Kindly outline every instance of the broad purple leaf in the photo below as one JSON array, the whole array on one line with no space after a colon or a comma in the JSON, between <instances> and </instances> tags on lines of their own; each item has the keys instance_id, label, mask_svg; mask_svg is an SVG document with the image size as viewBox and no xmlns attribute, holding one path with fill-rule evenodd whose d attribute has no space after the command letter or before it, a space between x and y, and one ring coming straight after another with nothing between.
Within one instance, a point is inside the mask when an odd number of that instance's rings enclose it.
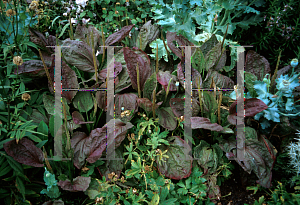
<instances>
[{"instance_id":1,"label":"broad purple leaf","mask_svg":"<svg viewBox=\"0 0 300 205\"><path fill-rule=\"evenodd\" d=\"M198 161L197 162L204 170L204 175L210 175L216 172L219 167L220 164L221 166L221 163L223 152L217 144L212 145L212 146L205 141L203 140L201 140L199 144L195 147L193 155L194 159Z\"/></svg>"},{"instance_id":2,"label":"broad purple leaf","mask_svg":"<svg viewBox=\"0 0 300 205\"><path fill-rule=\"evenodd\" d=\"M228 77L219 73L216 71L209 70L208 74L207 75L206 79L203 83L203 87L206 88L210 88L211 83L213 78L214 82L215 83L217 88L229 89L234 87L234 81L232 80Z\"/></svg>"},{"instance_id":3,"label":"broad purple leaf","mask_svg":"<svg viewBox=\"0 0 300 205\"><path fill-rule=\"evenodd\" d=\"M114 65L114 77L116 78L122 70L122 64L120 62L116 62L115 60ZM103 82L105 82L107 77L107 68L104 69L99 72L98 78Z\"/></svg>"},{"instance_id":4,"label":"broad purple leaf","mask_svg":"<svg viewBox=\"0 0 300 205\"><path fill-rule=\"evenodd\" d=\"M31 60L24 62L22 65L18 66L19 67L15 69L14 74L21 74L27 76L29 76L33 78L40 78L46 76L46 74L43 63L41 60ZM51 64L51 62L45 60L45 63L49 71Z\"/></svg>"},{"instance_id":5,"label":"broad purple leaf","mask_svg":"<svg viewBox=\"0 0 300 205\"><path fill-rule=\"evenodd\" d=\"M135 113L138 111L137 100L138 96L136 94L132 93L127 93L123 94L116 94L115 99L115 112L116 118L119 118L121 114L123 111L127 110L131 111L134 110L134 114ZM132 115L130 116L126 116L128 122L133 116L134 115ZM122 112L122 106L124 109Z\"/></svg>"},{"instance_id":6,"label":"broad purple leaf","mask_svg":"<svg viewBox=\"0 0 300 205\"><path fill-rule=\"evenodd\" d=\"M179 47L179 48L174 45L173 41L175 41L177 42L179 46L194 46L194 44L189 41L185 37L180 34L181 35L177 36L176 32L170 32L168 31L166 35L167 40L167 44L169 48L170 48L172 52L182 60L184 60L184 56L182 56L182 49L184 54L185 53L185 49L183 47ZM191 50L191 54L193 54L195 52L195 48L192 48Z\"/></svg>"},{"instance_id":7,"label":"broad purple leaf","mask_svg":"<svg viewBox=\"0 0 300 205\"><path fill-rule=\"evenodd\" d=\"M93 61L93 57L92 48L86 43L81 41L71 40L69 38L65 40L64 39L61 49L63 55L66 61L80 70L94 73L95 69ZM96 65L98 69L99 63L96 57Z\"/></svg>"},{"instance_id":8,"label":"broad purple leaf","mask_svg":"<svg viewBox=\"0 0 300 205\"><path fill-rule=\"evenodd\" d=\"M103 109L103 111L107 112L107 102L106 91L104 91L100 90L102 91L97 91L96 94L96 101L99 108ZM106 84L104 83L98 88L102 89L106 88Z\"/></svg>"},{"instance_id":9,"label":"broad purple leaf","mask_svg":"<svg viewBox=\"0 0 300 205\"><path fill-rule=\"evenodd\" d=\"M191 66L192 80L192 88L197 88L197 81L199 84L201 89L202 82L202 79L200 74L197 70L192 67ZM182 65L184 65L184 61L181 61L177 66L177 76L180 83L184 88L184 86L185 76L183 70ZM199 96L197 91L193 91L193 97Z\"/></svg>"},{"instance_id":10,"label":"broad purple leaf","mask_svg":"<svg viewBox=\"0 0 300 205\"><path fill-rule=\"evenodd\" d=\"M75 31L74 36L75 39L79 39L86 43L87 43L87 38L89 41L89 45L92 45L92 40L90 34L92 33L94 40L94 47L95 51L96 49L99 45L102 45L102 33L93 26L95 25L88 25L88 28L86 25L82 25L78 24Z\"/></svg>"},{"instance_id":11,"label":"broad purple leaf","mask_svg":"<svg viewBox=\"0 0 300 205\"><path fill-rule=\"evenodd\" d=\"M71 145L74 150L74 164L79 170L84 164L86 159L89 163L93 163L97 161L101 157L102 153L106 148L106 144L108 146L107 149L110 152L117 148L125 138L128 129L132 128L134 126L130 122L124 123L117 119L117 120L112 119L106 124L101 128L97 128L91 131L90 135L87 137L86 133L80 132L75 132L71 140ZM115 139L115 147L110 146ZM115 125L115 130L114 128Z\"/></svg>"},{"instance_id":12,"label":"broad purple leaf","mask_svg":"<svg viewBox=\"0 0 300 205\"><path fill-rule=\"evenodd\" d=\"M212 48L205 56L206 68L205 67L206 71L207 71L213 67L217 62L217 61L221 55L221 44L220 42Z\"/></svg>"},{"instance_id":13,"label":"broad purple leaf","mask_svg":"<svg viewBox=\"0 0 300 205\"><path fill-rule=\"evenodd\" d=\"M256 132L254 128L249 127L245 127L245 156L244 154L245 159L243 163L236 158L236 139L233 137L229 138L229 140L223 140L219 145L222 150L226 152L226 156L227 156L229 160L232 156L237 162L244 170L250 174L252 170L259 179L257 183L266 188L270 188L272 186L271 182L272 176L272 170L276 157L277 150L275 148L269 141L262 136L258 137Z\"/></svg>"},{"instance_id":14,"label":"broad purple leaf","mask_svg":"<svg viewBox=\"0 0 300 205\"><path fill-rule=\"evenodd\" d=\"M70 191L71 192L86 191L89 186L89 185L91 181L91 177L76 176L78 177L74 178L72 184L71 181L67 179L68 180L62 181L60 180L57 184L64 190Z\"/></svg>"},{"instance_id":15,"label":"broad purple leaf","mask_svg":"<svg viewBox=\"0 0 300 205\"><path fill-rule=\"evenodd\" d=\"M177 98L173 98L171 99L170 100L170 106L172 109L172 110L176 117L179 117L184 116L184 113L185 99ZM194 98L192 98L192 116L195 117L197 116L200 110L199 101Z\"/></svg>"},{"instance_id":16,"label":"broad purple leaf","mask_svg":"<svg viewBox=\"0 0 300 205\"><path fill-rule=\"evenodd\" d=\"M151 20L147 22L141 27L141 28L137 38L136 41L136 45L139 45L140 42L140 37L142 43L141 50L145 50L146 47L148 43L150 43L156 39L159 35L160 32L159 29L158 25L151 25ZM141 46L137 46L139 47Z\"/></svg>"},{"instance_id":17,"label":"broad purple leaf","mask_svg":"<svg viewBox=\"0 0 300 205\"><path fill-rule=\"evenodd\" d=\"M120 159L122 160L113 160L115 159L110 160L106 160L105 164L100 166L99 169L101 173L102 176L105 176L107 182L108 181L112 181L108 178L108 174L112 173L113 171L118 177L116 178L120 178L121 172L124 167L123 153L121 150L123 149L119 149L122 147L118 147L116 150L115 154L115 158Z\"/></svg>"},{"instance_id":18,"label":"broad purple leaf","mask_svg":"<svg viewBox=\"0 0 300 205\"><path fill-rule=\"evenodd\" d=\"M161 161L161 165L159 164L157 160L155 161L158 165L159 172L169 178L177 180L181 180L181 179L189 177L191 173L192 169L192 165L193 159L189 154L191 150L190 146L182 139L178 136L171 136L166 140L168 141L170 145L162 145L158 148L163 152L166 150L168 151L164 154L169 156L169 158L162 158L166 161L164 162Z\"/></svg>"},{"instance_id":19,"label":"broad purple leaf","mask_svg":"<svg viewBox=\"0 0 300 205\"><path fill-rule=\"evenodd\" d=\"M77 112L79 111L74 111L72 114L73 122L76 124L85 124L94 123L93 121L85 122L84 118L81 113Z\"/></svg>"},{"instance_id":20,"label":"broad purple leaf","mask_svg":"<svg viewBox=\"0 0 300 205\"><path fill-rule=\"evenodd\" d=\"M127 47L126 47L124 48L123 49L124 53L124 57L127 65L127 70L131 80L132 86L135 90L138 90L137 81L137 71L136 73L137 64L138 62L139 68L139 79L141 92L144 88L144 85L146 81L151 75L150 61L148 62L143 59L141 55L136 54L135 49L131 49Z\"/></svg>"},{"instance_id":21,"label":"broad purple leaf","mask_svg":"<svg viewBox=\"0 0 300 205\"><path fill-rule=\"evenodd\" d=\"M266 74L270 74L271 71L269 62L268 61L266 58L260 55L254 51L253 50L249 50L247 53L245 63L245 71L249 72L255 75L259 81L262 81Z\"/></svg>"},{"instance_id":22,"label":"broad purple leaf","mask_svg":"<svg viewBox=\"0 0 300 205\"><path fill-rule=\"evenodd\" d=\"M137 101L138 106L142 108L147 112L151 112L152 111L152 107L153 105L151 101L149 99L145 98L138 98ZM155 105L155 109L157 109L159 106L160 104L161 106L162 102L160 102Z\"/></svg>"},{"instance_id":23,"label":"broad purple leaf","mask_svg":"<svg viewBox=\"0 0 300 205\"><path fill-rule=\"evenodd\" d=\"M119 146L120 146L123 140L125 139L127 131L133 127L133 124L129 122L127 122L125 123L118 119L115 120L113 119L108 122L108 123L104 125L102 129L105 131L107 130L107 140L108 138L107 144L107 148L108 152L110 152L114 150ZM113 140L115 140L115 147L112 147ZM92 163L94 162L92 162L87 159L88 162ZM96 161L95 159L94 163Z\"/></svg>"},{"instance_id":24,"label":"broad purple leaf","mask_svg":"<svg viewBox=\"0 0 300 205\"><path fill-rule=\"evenodd\" d=\"M157 80L156 73L154 73L150 76L151 77L146 80L143 92L143 98L146 98L152 101L153 101L153 92L155 88L156 90L157 84Z\"/></svg>"},{"instance_id":25,"label":"broad purple leaf","mask_svg":"<svg viewBox=\"0 0 300 205\"><path fill-rule=\"evenodd\" d=\"M48 43L48 41L44 35L37 30L35 30L29 27L28 32L29 30L30 41L37 45L41 46L44 50L45 47L47 53L50 54L51 54L51 51L49 47L46 47Z\"/></svg>"},{"instance_id":26,"label":"broad purple leaf","mask_svg":"<svg viewBox=\"0 0 300 205\"><path fill-rule=\"evenodd\" d=\"M193 129L197 129L201 128L210 130L214 131L218 131L218 132L223 130L223 127L220 125L216 123L214 123L212 124L208 118L200 117L191 117L191 128Z\"/></svg>"},{"instance_id":27,"label":"broad purple leaf","mask_svg":"<svg viewBox=\"0 0 300 205\"><path fill-rule=\"evenodd\" d=\"M176 117L173 112L171 108L172 107L162 107L164 108L160 108L156 109L156 113L157 113L159 119L158 123L165 128L169 130L174 130L177 126L177 122Z\"/></svg>"},{"instance_id":28,"label":"broad purple leaf","mask_svg":"<svg viewBox=\"0 0 300 205\"><path fill-rule=\"evenodd\" d=\"M43 163L44 157L43 153L41 149L36 147L32 141L24 137L18 142L17 144L15 140L13 140L5 143L3 146L5 150L8 155L14 158L14 160L20 163L31 166L36 167L43 167L44 165Z\"/></svg>"},{"instance_id":29,"label":"broad purple leaf","mask_svg":"<svg viewBox=\"0 0 300 205\"><path fill-rule=\"evenodd\" d=\"M78 81L75 71L70 68L64 61L61 61L61 66L62 86L63 88L78 89L80 88ZM62 97L65 97L68 103L71 103L73 98L74 98L78 91L74 90L76 91L62 91ZM53 53L52 58L52 65L49 74L52 81L54 84L54 69L55 63L54 58L55 60L55 56ZM50 86L50 82L48 82L48 87L51 93L54 94L54 92L51 85Z\"/></svg>"},{"instance_id":30,"label":"broad purple leaf","mask_svg":"<svg viewBox=\"0 0 300 205\"><path fill-rule=\"evenodd\" d=\"M259 99L255 98L251 98L249 99L244 99L244 106L245 112L244 116L247 117L254 117L257 113L261 112L269 107L264 103L264 102ZM232 115L230 114L236 115L236 109L237 101L236 101L232 103L229 109L229 114Z\"/></svg>"},{"instance_id":31,"label":"broad purple leaf","mask_svg":"<svg viewBox=\"0 0 300 205\"><path fill-rule=\"evenodd\" d=\"M73 150L74 148L74 165L79 169L81 169L84 164L87 157L91 156L98 159L101 157L102 153L106 148L106 133L104 130L103 132L101 128L97 128L93 130L92 130L89 136L82 132L78 132L78 131L73 134L71 141L71 146Z\"/></svg>"},{"instance_id":32,"label":"broad purple leaf","mask_svg":"<svg viewBox=\"0 0 300 205\"><path fill-rule=\"evenodd\" d=\"M106 39L105 44L106 45L112 45L123 40L125 37L129 35L129 33L135 24L132 25L124 26L122 29L112 34Z\"/></svg>"},{"instance_id":33,"label":"broad purple leaf","mask_svg":"<svg viewBox=\"0 0 300 205\"><path fill-rule=\"evenodd\" d=\"M167 89L170 79L172 78L171 82L170 83L169 91L177 91L177 88L175 84L177 80L177 76L171 75L170 71L164 71L166 72L160 71L157 74L157 80L164 88L166 92L167 90Z\"/></svg>"}]
</instances>

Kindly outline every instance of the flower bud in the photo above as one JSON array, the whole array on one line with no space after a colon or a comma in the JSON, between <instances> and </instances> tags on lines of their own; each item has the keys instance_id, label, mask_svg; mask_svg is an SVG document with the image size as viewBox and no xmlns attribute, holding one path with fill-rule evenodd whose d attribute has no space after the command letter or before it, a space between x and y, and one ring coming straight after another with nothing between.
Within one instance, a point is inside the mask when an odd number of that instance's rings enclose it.
<instances>
[{"instance_id":1,"label":"flower bud","mask_svg":"<svg viewBox=\"0 0 300 205\"><path fill-rule=\"evenodd\" d=\"M13 59L13 63L17 65L18 65L18 66L23 64L23 60L21 56L14 56Z\"/></svg>"},{"instance_id":2,"label":"flower bud","mask_svg":"<svg viewBox=\"0 0 300 205\"><path fill-rule=\"evenodd\" d=\"M22 94L22 98L21 96L22 100L27 101L31 99L31 96L27 93Z\"/></svg>"}]
</instances>

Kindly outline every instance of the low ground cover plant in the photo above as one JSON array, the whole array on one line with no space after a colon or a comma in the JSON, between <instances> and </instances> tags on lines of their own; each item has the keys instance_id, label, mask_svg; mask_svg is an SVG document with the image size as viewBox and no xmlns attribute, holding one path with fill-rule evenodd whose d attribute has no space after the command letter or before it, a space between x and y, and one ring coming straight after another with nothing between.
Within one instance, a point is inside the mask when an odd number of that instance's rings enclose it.
<instances>
[{"instance_id":1,"label":"low ground cover plant","mask_svg":"<svg viewBox=\"0 0 300 205\"><path fill-rule=\"evenodd\" d=\"M190 33L179 32L187 29L171 30L174 26L169 17L165 15L155 19L164 19L159 22L144 19L141 25L135 24L143 18L151 18L153 13L139 18L140 12L132 11L131 23L119 5L130 2L98 1L78 1L71 3L55 2L72 8L60 18L68 17L63 27L53 27L60 17L48 21L46 16L42 24L31 23L40 3L33 1L27 4L30 13L22 12L27 7L21 3L1 2L7 15L2 14L6 26L16 22L26 28L24 34L18 34L18 26L5 28L10 34L2 38L3 57L0 86L0 156L1 198L4 204L144 204L216 204L223 197L220 188L232 174L232 170L240 167L246 172L253 175L256 181L249 189L256 190L270 190L278 185L269 195L271 204L298 200L298 192L288 193L281 182L273 182L272 173L279 156L283 156L282 145L271 138L276 126L294 134L299 123L299 106L296 97L300 85L298 59L293 59L288 66L278 69L279 56L275 73L271 73L270 64L266 58L252 50L246 53L244 73L233 74L233 69L237 61L237 49L228 48L238 43L226 39L227 33L232 35L234 26L247 23L230 22L230 15L235 9L258 13L250 4L238 4L233 7L228 6L229 1L210 2L205 5L199 5L192 1L181 2L187 10L192 9L187 5L193 5L205 12L214 8L223 16L223 23L215 25L219 33L209 32L205 40L201 40ZM113 4L124 21L115 27L113 32L104 29L107 25L95 24L83 19L87 15L92 18L90 10L81 11L80 9L100 6L106 8ZM62 118L58 128L55 103L55 49L57 45L61 46L61 56ZM191 89L191 103L190 118L186 119L186 94L189 87L186 82L186 46L200 46L191 48ZM237 158L237 126L245 124L244 159ZM244 117L236 115L237 103L244 97ZM114 98L109 98L105 92L110 80L114 81ZM289 155L293 164L297 158L296 145L291 143ZM96 14L95 18L106 19L117 24L109 13ZM108 51L104 46L115 46L114 59L107 59ZM245 90L235 82L237 74L244 77ZM52 33L45 29L52 20L51 26L59 32ZM135 1L138 11L147 1ZM157 15L161 7L150 0L155 6L152 11ZM180 2L175 1L170 9L175 13ZM291 185L298 190L297 178L293 177ZM72 24L72 9L79 14ZM262 204L265 200L262 196L255 204ZM223 91L222 88L234 88L234 91ZM202 22L214 23L209 17ZM184 133L189 125L191 135ZM114 113L109 113L113 103ZM115 118L107 120L109 114ZM192 15L199 25L199 19ZM293 134L286 141L293 140ZM62 157L56 154L59 149Z\"/></svg>"}]
</instances>

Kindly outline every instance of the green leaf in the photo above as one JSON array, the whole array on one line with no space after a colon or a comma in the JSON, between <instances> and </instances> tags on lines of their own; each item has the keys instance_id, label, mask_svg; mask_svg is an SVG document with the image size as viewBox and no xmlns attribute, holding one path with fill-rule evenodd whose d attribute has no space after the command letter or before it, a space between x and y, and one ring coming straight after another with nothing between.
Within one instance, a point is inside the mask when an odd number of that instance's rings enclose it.
<instances>
[{"instance_id":1,"label":"green leaf","mask_svg":"<svg viewBox=\"0 0 300 205\"><path fill-rule=\"evenodd\" d=\"M93 108L94 105L92 97L90 93L91 92L77 92L77 93L74 98L73 103L75 107L76 108L81 112L86 112Z\"/></svg>"},{"instance_id":2,"label":"green leaf","mask_svg":"<svg viewBox=\"0 0 300 205\"><path fill-rule=\"evenodd\" d=\"M48 113L48 114L52 115L56 114L54 112L55 98L52 96L51 96L44 94L43 96L43 100L45 108Z\"/></svg>"},{"instance_id":3,"label":"green leaf","mask_svg":"<svg viewBox=\"0 0 300 205\"><path fill-rule=\"evenodd\" d=\"M43 121L41 121L37 129L37 132L40 132L46 135L47 136L39 135L40 134L36 135L42 140L47 140L48 138L48 128L47 124Z\"/></svg>"},{"instance_id":4,"label":"green leaf","mask_svg":"<svg viewBox=\"0 0 300 205\"><path fill-rule=\"evenodd\" d=\"M90 11L87 12L89 13L87 13L90 18L94 18L93 15L94 14Z\"/></svg>"},{"instance_id":5,"label":"green leaf","mask_svg":"<svg viewBox=\"0 0 300 205\"><path fill-rule=\"evenodd\" d=\"M67 23L63 28L58 38L60 38L64 33L67 27L69 27L70 23Z\"/></svg>"},{"instance_id":6,"label":"green leaf","mask_svg":"<svg viewBox=\"0 0 300 205\"><path fill-rule=\"evenodd\" d=\"M18 175L16 178L16 186L19 191L22 195L25 200L25 188L24 184L22 180Z\"/></svg>"},{"instance_id":7,"label":"green leaf","mask_svg":"<svg viewBox=\"0 0 300 205\"><path fill-rule=\"evenodd\" d=\"M80 14L80 18L82 18L86 15L86 11L84 11ZM90 11L89 10L89 12L90 12Z\"/></svg>"},{"instance_id":8,"label":"green leaf","mask_svg":"<svg viewBox=\"0 0 300 205\"><path fill-rule=\"evenodd\" d=\"M158 205L160 200L160 198L158 194L156 193L152 198L152 202L151 200L150 205Z\"/></svg>"}]
</instances>

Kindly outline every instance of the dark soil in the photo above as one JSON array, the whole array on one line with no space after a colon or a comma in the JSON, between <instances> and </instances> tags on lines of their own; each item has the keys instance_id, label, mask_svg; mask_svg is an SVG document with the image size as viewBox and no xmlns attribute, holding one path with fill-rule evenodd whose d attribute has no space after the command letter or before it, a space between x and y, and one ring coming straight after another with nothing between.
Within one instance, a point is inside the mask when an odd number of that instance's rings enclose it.
<instances>
[{"instance_id":1,"label":"dark soil","mask_svg":"<svg viewBox=\"0 0 300 205\"><path fill-rule=\"evenodd\" d=\"M235 168L232 172L231 178L230 178L222 183L220 187L222 198L221 196L221 200L219 200L217 204L220 205L242 205L246 204L253 205L256 199L258 201L261 196L264 196L265 200L269 198L270 198L266 193L266 192L258 190L256 194L255 195L253 190L246 190L246 187L251 186L256 186L256 182L257 178L255 174L251 173L250 175L241 168L239 166L236 162L231 162L235 164Z\"/></svg>"}]
</instances>

